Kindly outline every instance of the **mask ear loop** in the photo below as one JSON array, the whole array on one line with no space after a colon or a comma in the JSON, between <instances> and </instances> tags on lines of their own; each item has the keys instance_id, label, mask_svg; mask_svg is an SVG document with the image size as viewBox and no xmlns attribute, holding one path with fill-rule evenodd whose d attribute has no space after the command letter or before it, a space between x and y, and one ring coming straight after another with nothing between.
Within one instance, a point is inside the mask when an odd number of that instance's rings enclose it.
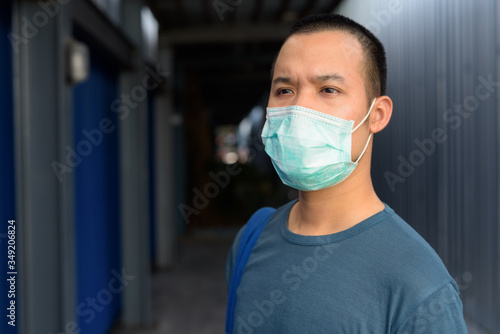
<instances>
[{"instance_id":1,"label":"mask ear loop","mask_svg":"<svg viewBox=\"0 0 500 334\"><path fill-rule=\"evenodd\" d=\"M358 125L355 129L353 129L351 133L352 133L364 123L365 120L367 119L371 112L374 104L376 100L376 98L375 98L372 103L370 107L369 111L362 121ZM356 165L364 154L370 142L371 136L372 138L372 133L370 133L370 134L367 141L365 146L361 154L355 162Z\"/></svg>"},{"instance_id":2,"label":"mask ear loop","mask_svg":"<svg viewBox=\"0 0 500 334\"><path fill-rule=\"evenodd\" d=\"M356 165L364 154L367 148L369 143L372 136L372 133L370 133L369 137L365 146L361 154L356 161L355 163Z\"/></svg>"},{"instance_id":3,"label":"mask ear loop","mask_svg":"<svg viewBox=\"0 0 500 334\"><path fill-rule=\"evenodd\" d=\"M357 127L355 128L350 132L352 133L358 129L356 128L359 128L364 122L368 117L370 114L372 110L374 104L376 100L376 99L375 97L370 107L369 111L364 118L358 125L359 126L355 126Z\"/></svg>"}]
</instances>

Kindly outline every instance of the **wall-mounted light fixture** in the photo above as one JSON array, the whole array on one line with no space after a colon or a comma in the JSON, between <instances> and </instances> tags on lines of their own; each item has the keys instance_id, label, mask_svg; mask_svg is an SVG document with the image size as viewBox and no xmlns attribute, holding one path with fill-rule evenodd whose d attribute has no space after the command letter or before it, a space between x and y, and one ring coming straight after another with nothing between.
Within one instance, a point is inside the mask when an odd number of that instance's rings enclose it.
<instances>
[{"instance_id":1,"label":"wall-mounted light fixture","mask_svg":"<svg viewBox=\"0 0 500 334\"><path fill-rule=\"evenodd\" d=\"M73 39L68 39L66 46L66 74L67 80L69 84L76 84L84 81L88 78L90 70L90 59L89 48L84 43L77 41Z\"/></svg>"}]
</instances>

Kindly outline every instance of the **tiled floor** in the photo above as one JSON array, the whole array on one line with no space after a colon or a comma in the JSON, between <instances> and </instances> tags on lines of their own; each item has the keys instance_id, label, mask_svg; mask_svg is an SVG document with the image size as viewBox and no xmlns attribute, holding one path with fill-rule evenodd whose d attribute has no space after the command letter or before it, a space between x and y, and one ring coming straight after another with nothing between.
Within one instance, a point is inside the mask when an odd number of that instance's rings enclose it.
<instances>
[{"instance_id":1,"label":"tiled floor","mask_svg":"<svg viewBox=\"0 0 500 334\"><path fill-rule=\"evenodd\" d=\"M179 254L178 263L171 269L154 273L153 278L153 328L149 329L123 330L114 331L113 334L218 334L224 333L226 305L225 261L234 236L201 236L186 238L179 243Z\"/></svg>"}]
</instances>

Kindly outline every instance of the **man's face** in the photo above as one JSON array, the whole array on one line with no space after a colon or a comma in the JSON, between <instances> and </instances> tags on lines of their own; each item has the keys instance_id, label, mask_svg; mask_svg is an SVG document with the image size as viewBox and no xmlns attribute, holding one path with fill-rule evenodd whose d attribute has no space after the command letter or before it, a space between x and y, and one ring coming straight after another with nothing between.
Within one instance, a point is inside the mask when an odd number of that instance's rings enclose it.
<instances>
[{"instance_id":1,"label":"man's face","mask_svg":"<svg viewBox=\"0 0 500 334\"><path fill-rule=\"evenodd\" d=\"M340 31L327 31L309 34L299 34L293 35L284 43L276 60L268 104L269 108L297 105L315 110L347 120L354 120L356 127L368 111L368 104L364 80L364 64L362 48L359 42L348 33ZM368 131L366 127L362 126L353 133L353 142L352 151L355 155L361 152L367 139Z\"/></svg>"}]
</instances>

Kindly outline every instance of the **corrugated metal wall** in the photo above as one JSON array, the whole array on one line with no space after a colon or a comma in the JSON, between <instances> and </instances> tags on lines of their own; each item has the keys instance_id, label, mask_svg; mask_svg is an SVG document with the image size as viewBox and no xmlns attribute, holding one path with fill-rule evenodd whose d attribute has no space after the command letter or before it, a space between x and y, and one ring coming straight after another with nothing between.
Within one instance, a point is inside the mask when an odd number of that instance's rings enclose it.
<instances>
[{"instance_id":1,"label":"corrugated metal wall","mask_svg":"<svg viewBox=\"0 0 500 334\"><path fill-rule=\"evenodd\" d=\"M383 200L391 206L435 248L458 283L466 317L493 333L500 333L500 277L499 152L500 126L498 114L500 84L499 65L500 41L500 4L494 0L387 1L383 0L360 1L350 0L344 2L338 11L365 25L379 37L386 47L388 59L388 94L394 101L393 119L387 129L375 137L375 143L372 174L377 191Z\"/></svg>"}]
</instances>

